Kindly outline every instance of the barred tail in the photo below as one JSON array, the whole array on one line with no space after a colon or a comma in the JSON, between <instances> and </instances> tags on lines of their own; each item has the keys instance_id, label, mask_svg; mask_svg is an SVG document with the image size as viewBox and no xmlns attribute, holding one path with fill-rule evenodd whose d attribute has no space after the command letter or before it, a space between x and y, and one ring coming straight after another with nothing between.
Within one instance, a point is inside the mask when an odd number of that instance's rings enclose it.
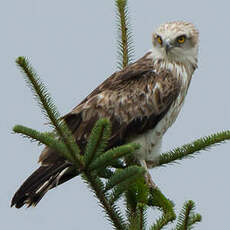
<instances>
[{"instance_id":1,"label":"barred tail","mask_svg":"<svg viewBox=\"0 0 230 230\"><path fill-rule=\"evenodd\" d=\"M70 165L71 164L65 163L62 161L63 162L59 162L54 165L46 166L41 166L35 171L33 173L22 185L15 194L13 198L12 197L11 207L14 206L17 208L20 208L25 204L29 206L36 206L38 202L39 202L49 189L50 189L61 183L62 183L69 179L73 177L73 175L65 177L65 179L61 181L59 180L68 169Z\"/></svg>"}]
</instances>

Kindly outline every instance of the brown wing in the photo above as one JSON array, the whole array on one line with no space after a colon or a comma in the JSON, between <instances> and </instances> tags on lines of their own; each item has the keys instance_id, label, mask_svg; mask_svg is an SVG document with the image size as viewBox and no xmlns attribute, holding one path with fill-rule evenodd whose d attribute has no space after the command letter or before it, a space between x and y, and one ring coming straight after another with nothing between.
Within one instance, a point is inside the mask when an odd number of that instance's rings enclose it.
<instances>
[{"instance_id":1,"label":"brown wing","mask_svg":"<svg viewBox=\"0 0 230 230\"><path fill-rule=\"evenodd\" d=\"M97 120L101 118L107 118L111 121L112 127L112 135L110 139L108 148L110 148L124 143L128 137L137 135L146 131L146 130L154 128L168 110L178 95L180 89L180 85L178 81L171 73L167 71L159 73L160 74L155 73L152 60L147 58L148 54L145 55L145 56L121 71L115 73L106 80L68 114L63 117L74 135L78 144L83 152L88 138L92 128ZM46 148L41 155L39 160L44 164L52 164L60 158L58 154Z\"/></svg>"}]
</instances>

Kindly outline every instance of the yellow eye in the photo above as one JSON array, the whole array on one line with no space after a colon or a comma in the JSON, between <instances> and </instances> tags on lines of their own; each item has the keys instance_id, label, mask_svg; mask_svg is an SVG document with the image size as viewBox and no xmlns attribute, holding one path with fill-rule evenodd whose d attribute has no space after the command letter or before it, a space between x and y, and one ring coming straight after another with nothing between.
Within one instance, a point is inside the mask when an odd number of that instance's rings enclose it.
<instances>
[{"instance_id":1,"label":"yellow eye","mask_svg":"<svg viewBox=\"0 0 230 230\"><path fill-rule=\"evenodd\" d=\"M162 40L160 36L157 36L156 38L158 43L162 45Z\"/></svg>"},{"instance_id":2,"label":"yellow eye","mask_svg":"<svg viewBox=\"0 0 230 230\"><path fill-rule=\"evenodd\" d=\"M179 36L177 39L177 41L179 44L183 44L185 41L186 40L186 36L185 35L181 35L183 36Z\"/></svg>"}]
</instances>

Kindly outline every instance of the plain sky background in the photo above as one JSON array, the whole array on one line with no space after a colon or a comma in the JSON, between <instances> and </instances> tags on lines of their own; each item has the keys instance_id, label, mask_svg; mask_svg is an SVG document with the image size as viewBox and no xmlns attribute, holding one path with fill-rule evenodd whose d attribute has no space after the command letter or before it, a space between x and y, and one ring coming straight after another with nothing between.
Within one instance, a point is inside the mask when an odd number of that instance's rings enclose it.
<instances>
[{"instance_id":1,"label":"plain sky background","mask_svg":"<svg viewBox=\"0 0 230 230\"><path fill-rule=\"evenodd\" d=\"M0 120L1 160L0 173L1 177L0 202L0 229L12 230L17 229L54 229L58 230L69 229L98 229L102 230L111 229L111 225L103 216L102 209L98 206L97 201L84 183L77 178L49 192L36 208L23 208L19 210L9 207L11 198L16 190L26 178L38 167L37 160L42 147L30 142L18 135L12 133L12 127L16 124L21 124L43 131L47 130L46 122L33 98L31 91L26 87L22 76L14 61L19 56L27 56L48 88L62 114L67 113L96 87L100 83L116 70L116 41L117 33L116 29L114 1L110 0L91 1L69 0L0 0L0 75L1 79L0 90L1 113ZM140 57L151 48L151 34L158 25L167 21L176 20L184 20L193 22L198 28L200 32L200 44L199 67L194 76L182 111L173 127L168 130L163 143L163 150L182 145L202 136L226 129L230 129L229 81L230 51L230 26L229 1L203 1L199 0L187 1L179 1L129 0L129 8L135 43L135 59ZM175 202L177 213L184 201L191 199L195 201L197 207L196 211L202 214L203 220L195 229L229 229L230 184L229 179L230 141L200 153L195 159L184 160L179 164L157 169L151 170L153 178L164 194ZM149 221L154 221L154 216L150 216Z\"/></svg>"}]
</instances>

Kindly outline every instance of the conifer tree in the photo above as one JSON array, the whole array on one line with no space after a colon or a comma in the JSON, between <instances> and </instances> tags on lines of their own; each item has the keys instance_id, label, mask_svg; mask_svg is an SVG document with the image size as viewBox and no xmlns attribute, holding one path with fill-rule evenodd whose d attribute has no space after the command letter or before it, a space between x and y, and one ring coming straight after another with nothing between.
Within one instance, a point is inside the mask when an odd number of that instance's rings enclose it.
<instances>
[{"instance_id":1,"label":"conifer tree","mask_svg":"<svg viewBox=\"0 0 230 230\"><path fill-rule=\"evenodd\" d=\"M177 218L171 198L167 198L159 188L155 188L149 187L144 178L146 172L144 168L134 164L127 159L132 159L133 154L140 146L135 143L130 143L105 151L109 139L111 134L111 124L106 118L97 121L88 140L84 153L82 154L71 133L64 121L60 119L60 115L47 90L35 71L30 64L27 58L23 57L19 57L16 61L24 76L28 86L30 87L43 113L55 131L51 132L41 132L21 125L17 125L13 128L13 132L21 134L25 137L43 144L55 150L69 161L76 169L78 173L88 186L100 203L106 214L106 218L110 221L114 229L125 230L142 230L146 229L155 230L165 229L169 223L175 223L174 230L186 230L194 228L196 223L201 222L201 215L194 212L195 206L194 202L190 200L185 202L183 207ZM190 157L217 144L230 139L230 131L224 131L201 138L165 153L161 154L154 167L164 166L186 158ZM127 66L133 60L133 54L132 35L130 29L127 0L115 0L117 12L118 40L118 68L121 69ZM162 213L160 218L148 220L146 215L148 208L158 208ZM125 202L125 213L118 207L117 203L122 197Z\"/></svg>"}]
</instances>

